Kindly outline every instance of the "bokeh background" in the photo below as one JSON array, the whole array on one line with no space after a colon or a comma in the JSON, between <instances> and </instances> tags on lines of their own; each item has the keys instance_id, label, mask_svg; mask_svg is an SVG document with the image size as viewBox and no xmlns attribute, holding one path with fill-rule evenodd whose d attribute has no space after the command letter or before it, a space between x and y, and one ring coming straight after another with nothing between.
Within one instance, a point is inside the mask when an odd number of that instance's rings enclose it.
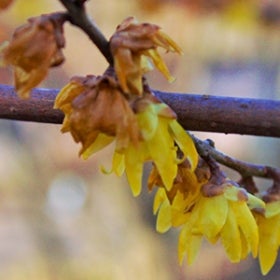
<instances>
[{"instance_id":1,"label":"bokeh background","mask_svg":"<svg viewBox=\"0 0 280 280\"><path fill-rule=\"evenodd\" d=\"M133 198L125 178L100 174L100 164L109 169L112 146L86 161L78 157L79 146L74 143L70 135L61 134L59 125L30 123L17 121L0 120L0 279L18 280L25 279L109 279L160 279L164 280L249 279L280 279L280 258L266 278L261 276L257 261L249 258L239 264L230 264L221 246L204 244L195 264L190 267L186 265L179 266L177 260L177 243L178 231L174 229L163 235L155 232L155 218L152 214L153 193L148 193L145 188L139 198ZM184 50L184 57L169 54L164 56L172 73L178 79L169 85L156 70L147 76L152 88L173 92L278 99L280 94L280 0L117 0L90 0L87 4L88 11L108 39L119 23L128 16L134 15L141 21L148 21L160 25ZM107 67L106 61L83 32L67 23L64 31L67 41L65 51L66 61L61 67L51 70L41 87L60 88L74 75L101 74ZM243 160L279 166L280 139L271 138L195 132L198 137L214 139L218 149ZM14 0L14 4L0 15L0 42L10 39L13 29L25 22L30 17L64 9L56 0ZM12 84L12 70L0 68L0 84ZM271 183L264 180L258 180L259 187L267 187ZM234 179L238 175L229 172Z\"/></svg>"}]
</instances>

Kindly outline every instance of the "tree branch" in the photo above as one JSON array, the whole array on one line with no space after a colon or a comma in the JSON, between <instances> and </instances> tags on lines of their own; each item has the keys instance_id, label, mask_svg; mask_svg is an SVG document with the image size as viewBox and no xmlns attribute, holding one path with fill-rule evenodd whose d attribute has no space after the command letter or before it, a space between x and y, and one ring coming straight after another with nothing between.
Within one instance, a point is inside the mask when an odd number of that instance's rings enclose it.
<instances>
[{"instance_id":1,"label":"tree branch","mask_svg":"<svg viewBox=\"0 0 280 280\"><path fill-rule=\"evenodd\" d=\"M221 164L230 168L237 171L243 177L249 176L253 176L267 178L271 178L271 174L267 171L272 167L268 167L261 165L253 164L241 161L223 153L215 149L216 148L212 145L211 140L207 140L203 141L192 135L192 137L195 143L198 152L202 157L206 157L210 156L211 157ZM278 170L278 171L280 175L280 171Z\"/></svg>"},{"instance_id":2,"label":"tree branch","mask_svg":"<svg viewBox=\"0 0 280 280\"><path fill-rule=\"evenodd\" d=\"M280 101L273 100L225 97L205 95L179 94L172 94L161 92L153 91L177 113L178 119L182 126L189 130L200 131L216 132L231 133L253 135L277 137L280 137Z\"/></svg>"},{"instance_id":3,"label":"tree branch","mask_svg":"<svg viewBox=\"0 0 280 280\"><path fill-rule=\"evenodd\" d=\"M186 130L215 132L254 135L276 137L280 137L280 101L259 99L237 98L187 94L170 93L157 91L153 91L155 95L171 107L177 114L178 120ZM27 121L50 123L62 123L63 117L63 113L58 110L53 109L54 100L58 92L58 89L43 89L37 88L32 91L32 98L25 100L18 98L13 87L5 85L0 85L0 118Z\"/></svg>"},{"instance_id":4,"label":"tree branch","mask_svg":"<svg viewBox=\"0 0 280 280\"><path fill-rule=\"evenodd\" d=\"M197 150L199 154L202 158L207 159L211 162L211 160L214 160L213 163L217 162L232 169L236 171L240 174L241 178L238 183L243 187L249 192L253 194L259 192L252 177L259 177L269 179L273 181L272 186L263 193L263 199L267 202L272 201L276 201L280 199L280 169L272 166L254 164L242 161L225 154L215 149L214 144L211 140L207 140L203 141L199 139L193 135L191 135L194 142Z\"/></svg>"}]
</instances>

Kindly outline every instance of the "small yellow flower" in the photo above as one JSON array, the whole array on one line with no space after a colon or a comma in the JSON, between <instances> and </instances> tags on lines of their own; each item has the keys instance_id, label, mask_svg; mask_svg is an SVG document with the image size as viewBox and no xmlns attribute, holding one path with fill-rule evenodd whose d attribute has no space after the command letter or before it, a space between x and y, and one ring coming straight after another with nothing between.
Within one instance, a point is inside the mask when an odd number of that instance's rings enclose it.
<instances>
[{"instance_id":1,"label":"small yellow flower","mask_svg":"<svg viewBox=\"0 0 280 280\"><path fill-rule=\"evenodd\" d=\"M195 169L198 159L198 155L191 137L186 133L176 120L174 112L165 104L156 99L150 92L146 92L143 96L139 98L133 103L142 139L137 145L131 144L122 152L118 152L117 160L113 162L113 171L118 170L126 170L128 180L134 195L138 195L141 189L142 181L143 166L144 162L151 161L155 164L164 186L167 190L171 189L174 180L176 176L179 160L177 156L178 149L175 143L177 144L183 154L183 157L189 159L192 169ZM122 164L126 167L121 168Z\"/></svg>"},{"instance_id":2,"label":"small yellow flower","mask_svg":"<svg viewBox=\"0 0 280 280\"><path fill-rule=\"evenodd\" d=\"M3 63L5 64L14 66L15 85L18 95L24 98L29 98L30 90L39 84L44 79L47 74L49 67L56 66L62 63L64 59L61 49L65 45L62 26L63 18L58 15L60 14L54 14L52 15L43 15L39 17L29 19L28 23L16 29L12 39L11 43L4 47L2 51Z\"/></svg>"},{"instance_id":3,"label":"small yellow flower","mask_svg":"<svg viewBox=\"0 0 280 280\"><path fill-rule=\"evenodd\" d=\"M277 258L279 246L280 246L280 201L276 201L272 202L267 202L266 207L264 214L258 212L254 213L258 225L259 231L259 239L260 237L259 246L259 262L262 274L265 275L268 273L273 266Z\"/></svg>"},{"instance_id":4,"label":"small yellow flower","mask_svg":"<svg viewBox=\"0 0 280 280\"><path fill-rule=\"evenodd\" d=\"M178 249L180 263L187 253L187 261L190 265L195 259L199 250L203 236L211 243L215 243L220 239L231 262L238 262L243 259L251 252L254 257L257 255L259 242L259 238L257 225L248 204L254 205L258 208L264 208L264 202L257 198L247 193L245 190L235 186L231 182L226 182L220 187L216 195L209 197L205 196L203 187L201 196L190 212L186 213L187 219L185 224L180 234Z\"/></svg>"},{"instance_id":5,"label":"small yellow flower","mask_svg":"<svg viewBox=\"0 0 280 280\"><path fill-rule=\"evenodd\" d=\"M207 170L203 170L205 166L198 166L195 171L191 168L188 158L185 161L178 165L177 175L170 190L166 190L156 167L154 167L149 177L148 184L149 190L155 187L159 187L154 199L153 213L157 215L157 222L156 227L157 231L162 233L168 230L171 226L176 227L184 224L189 217L185 214L190 211L199 198L201 186L206 182L207 178ZM201 176L202 171L206 176Z\"/></svg>"},{"instance_id":6,"label":"small yellow flower","mask_svg":"<svg viewBox=\"0 0 280 280\"><path fill-rule=\"evenodd\" d=\"M120 84L124 92L138 95L142 95L143 92L142 79L143 74L153 69L150 60L163 74L169 81L173 81L174 79L170 74L166 65L157 51L157 47L162 47L167 51L176 52L182 55L182 51L176 43L164 33L160 29L157 25L146 23L138 23L136 19L132 17L126 19L118 26L116 31L110 39L110 46L114 61L114 67Z\"/></svg>"}]
</instances>

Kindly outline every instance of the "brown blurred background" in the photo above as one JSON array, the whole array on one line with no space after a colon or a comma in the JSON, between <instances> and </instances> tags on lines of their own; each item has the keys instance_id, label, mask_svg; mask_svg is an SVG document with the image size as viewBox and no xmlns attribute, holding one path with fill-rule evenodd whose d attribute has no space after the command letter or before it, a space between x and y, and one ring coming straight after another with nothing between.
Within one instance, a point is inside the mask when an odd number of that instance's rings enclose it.
<instances>
[{"instance_id":1,"label":"brown blurred background","mask_svg":"<svg viewBox=\"0 0 280 280\"><path fill-rule=\"evenodd\" d=\"M110 168L112 146L84 162L78 155L79 146L73 143L70 135L62 135L57 125L41 124L0 120L0 279L18 280L25 279L118 279L204 280L209 279L262 279L257 262L250 258L239 264L231 264L220 245L212 246L205 243L195 264L189 268L185 263L181 268L177 261L177 241L178 231L174 229L163 235L156 233L152 207L153 194L148 194L145 190L136 200L132 196L125 178L118 178L114 175L103 175L99 170L100 165ZM269 1L261 0L118 0L91 0L87 2L88 11L109 39L116 26L127 16L134 15L141 21L147 21L158 24L183 48L185 54L182 58L171 54L164 56L172 73L177 79L173 84L168 84L156 70L147 76L152 88L166 91L175 92L278 99L280 94L280 0ZM41 87L60 88L74 75L101 74L107 66L105 60L82 32L66 23L65 32L67 41L65 51L66 61L60 68L52 69ZM233 156L249 161L279 166L280 139L247 136L197 133L200 138L212 138L216 143L217 148ZM14 28L23 23L29 17L63 9L58 1L14 0L14 5L0 15L0 41L9 40ZM10 69L0 68L0 83L12 85L12 73ZM280 259L265 279L279 279ZM269 182L258 180L259 186L269 186ZM236 179L236 173L229 172Z\"/></svg>"}]
</instances>

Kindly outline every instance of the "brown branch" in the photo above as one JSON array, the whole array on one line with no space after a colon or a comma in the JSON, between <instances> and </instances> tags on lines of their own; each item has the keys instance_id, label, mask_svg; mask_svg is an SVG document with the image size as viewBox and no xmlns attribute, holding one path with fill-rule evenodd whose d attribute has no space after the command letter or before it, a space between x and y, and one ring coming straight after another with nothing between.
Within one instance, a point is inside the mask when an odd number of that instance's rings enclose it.
<instances>
[{"instance_id":1,"label":"brown branch","mask_svg":"<svg viewBox=\"0 0 280 280\"><path fill-rule=\"evenodd\" d=\"M4 85L0 85L0 118L16 120L28 121L48 123L54 123L58 124L62 123L64 116L62 112L58 110L54 110L53 107L54 101L58 91L57 89L32 89L32 96L28 99L22 99L18 97L14 88L15 87Z\"/></svg>"},{"instance_id":2,"label":"brown branch","mask_svg":"<svg viewBox=\"0 0 280 280\"><path fill-rule=\"evenodd\" d=\"M186 130L216 132L255 135L276 137L280 137L280 101L271 100L251 99L198 95L171 93L154 91L155 94L172 108L177 113L179 122ZM23 100L17 97L13 87L5 85L0 85L0 118L28 121L51 123L61 123L63 119L63 113L53 109L54 100L58 92L58 89L34 89L31 98L27 100Z\"/></svg>"},{"instance_id":3,"label":"brown branch","mask_svg":"<svg viewBox=\"0 0 280 280\"><path fill-rule=\"evenodd\" d=\"M230 168L237 171L243 177L253 176L267 178L272 178L270 172L267 170L272 168L266 166L253 164L242 161L229 156L215 149L215 148L211 142L211 141L207 140L203 141L192 135L192 137L196 145L197 150L199 154L203 157L207 157L209 156L214 159L221 164ZM278 172L279 172L280 175L280 169Z\"/></svg>"},{"instance_id":4,"label":"brown branch","mask_svg":"<svg viewBox=\"0 0 280 280\"><path fill-rule=\"evenodd\" d=\"M209 159L213 159L217 162L234 170L238 172L241 176L239 184L246 189L251 193L255 193L259 191L254 182L253 177L259 177L269 179L273 181L272 185L263 195L263 199L268 202L269 201L280 200L280 170L279 168L263 165L254 164L242 161L225 154L215 149L214 144L211 140L207 140L203 141L192 135L195 144L199 155L203 158Z\"/></svg>"}]
</instances>

